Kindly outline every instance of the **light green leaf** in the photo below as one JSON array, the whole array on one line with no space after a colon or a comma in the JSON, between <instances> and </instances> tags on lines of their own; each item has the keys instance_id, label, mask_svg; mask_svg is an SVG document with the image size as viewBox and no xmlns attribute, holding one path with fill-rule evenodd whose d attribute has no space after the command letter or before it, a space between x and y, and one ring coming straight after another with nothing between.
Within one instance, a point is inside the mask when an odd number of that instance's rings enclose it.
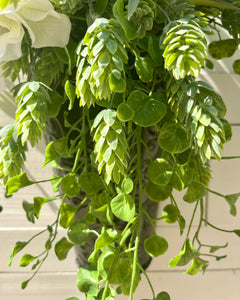
<instances>
[{"instance_id":1,"label":"light green leaf","mask_svg":"<svg viewBox=\"0 0 240 300\"><path fill-rule=\"evenodd\" d=\"M74 222L69 228L67 233L68 237L74 244L81 245L85 244L88 239L89 230L86 222L82 220L77 220L79 221Z\"/></svg>"},{"instance_id":2,"label":"light green leaf","mask_svg":"<svg viewBox=\"0 0 240 300\"><path fill-rule=\"evenodd\" d=\"M31 185L35 183L34 182L29 180L26 174L27 173L23 173L19 175L13 177L8 180L6 185L7 195L9 196L15 193L20 189Z\"/></svg>"},{"instance_id":3,"label":"light green leaf","mask_svg":"<svg viewBox=\"0 0 240 300\"><path fill-rule=\"evenodd\" d=\"M28 243L26 242L22 242L18 241L15 245L12 251L11 255L9 259L8 266L10 267L12 264L13 259L17 253L21 251Z\"/></svg>"},{"instance_id":4,"label":"light green leaf","mask_svg":"<svg viewBox=\"0 0 240 300\"><path fill-rule=\"evenodd\" d=\"M134 13L136 10L140 1L141 0L128 0L128 19L130 19L130 18Z\"/></svg>"},{"instance_id":5,"label":"light green leaf","mask_svg":"<svg viewBox=\"0 0 240 300\"><path fill-rule=\"evenodd\" d=\"M199 257L199 251L195 249L189 239L186 239L186 240L181 251L178 255L171 259L169 263L169 267L182 266L186 265L193 259Z\"/></svg>"},{"instance_id":6,"label":"light green leaf","mask_svg":"<svg viewBox=\"0 0 240 300\"><path fill-rule=\"evenodd\" d=\"M81 268L78 270L77 277L77 286L80 292L94 296L97 296L98 292L98 272L95 267L90 266L86 266L86 267Z\"/></svg>"},{"instance_id":7,"label":"light green leaf","mask_svg":"<svg viewBox=\"0 0 240 300\"><path fill-rule=\"evenodd\" d=\"M65 92L70 102L68 108L68 110L71 110L73 108L76 96L75 91L75 87L71 84L69 80L67 81L66 81L65 85L64 89L65 87Z\"/></svg>"},{"instance_id":8,"label":"light green leaf","mask_svg":"<svg viewBox=\"0 0 240 300\"><path fill-rule=\"evenodd\" d=\"M60 110L62 105L65 101L64 97L59 94L56 90L51 90L53 91L49 91L50 101L47 101L47 115L50 117L56 117L58 114Z\"/></svg>"},{"instance_id":9,"label":"light green leaf","mask_svg":"<svg viewBox=\"0 0 240 300\"><path fill-rule=\"evenodd\" d=\"M125 177L122 182L121 185L121 189L123 193L130 194L132 192L134 184L133 183L132 179L128 177Z\"/></svg>"},{"instance_id":10,"label":"light green leaf","mask_svg":"<svg viewBox=\"0 0 240 300\"><path fill-rule=\"evenodd\" d=\"M192 264L187 270L185 273L191 275L195 275L201 270L199 269L203 269L204 272L208 266L209 262L198 257L199 258L194 258L192 262Z\"/></svg>"},{"instance_id":11,"label":"light green leaf","mask_svg":"<svg viewBox=\"0 0 240 300\"><path fill-rule=\"evenodd\" d=\"M44 168L48 163L58 159L61 158L67 158L71 156L69 152L68 145L68 138L66 137L64 137L51 142L47 145L45 153L45 161L43 165Z\"/></svg>"},{"instance_id":12,"label":"light green leaf","mask_svg":"<svg viewBox=\"0 0 240 300\"><path fill-rule=\"evenodd\" d=\"M166 160L162 158L157 158L157 159L151 162L148 168L148 172L149 178L152 182L158 185L167 185L169 182L171 178L173 173L173 169L169 162Z\"/></svg>"},{"instance_id":13,"label":"light green leaf","mask_svg":"<svg viewBox=\"0 0 240 300\"><path fill-rule=\"evenodd\" d=\"M55 245L55 253L56 255L59 260L64 260L67 256L70 249L75 245L71 243L65 238L67 237L63 237L62 239L58 241Z\"/></svg>"},{"instance_id":14,"label":"light green leaf","mask_svg":"<svg viewBox=\"0 0 240 300\"><path fill-rule=\"evenodd\" d=\"M117 116L120 121L125 122L129 121L134 117L134 113L135 113L131 106L126 103L122 103L118 106L117 111Z\"/></svg>"},{"instance_id":15,"label":"light green leaf","mask_svg":"<svg viewBox=\"0 0 240 300\"><path fill-rule=\"evenodd\" d=\"M168 242L162 237L155 235L145 239L144 244L144 248L146 253L147 253L152 257L156 257L160 255L162 255L167 251L168 247Z\"/></svg>"},{"instance_id":16,"label":"light green leaf","mask_svg":"<svg viewBox=\"0 0 240 300\"><path fill-rule=\"evenodd\" d=\"M36 218L39 218L39 216L42 206L50 199L48 198L38 197L34 197L34 204L33 208L34 214Z\"/></svg>"},{"instance_id":17,"label":"light green leaf","mask_svg":"<svg viewBox=\"0 0 240 300\"><path fill-rule=\"evenodd\" d=\"M158 123L165 115L167 111L167 108L165 104L160 101L148 96L143 92L139 90L135 90L133 91L132 91L128 98L127 103L132 109L134 111L134 115L132 119L136 124L143 127L147 127L152 126Z\"/></svg>"},{"instance_id":18,"label":"light green leaf","mask_svg":"<svg viewBox=\"0 0 240 300\"><path fill-rule=\"evenodd\" d=\"M35 258L35 257L29 254L26 254L22 256L21 260L19 265L22 267L28 266Z\"/></svg>"},{"instance_id":19,"label":"light green leaf","mask_svg":"<svg viewBox=\"0 0 240 300\"><path fill-rule=\"evenodd\" d=\"M123 78L122 77L118 79L112 72L109 77L109 86L112 92L119 93L123 93L125 91L126 87L126 80Z\"/></svg>"},{"instance_id":20,"label":"light green leaf","mask_svg":"<svg viewBox=\"0 0 240 300\"><path fill-rule=\"evenodd\" d=\"M134 199L129 195L125 193L121 193L116 196L116 197L112 199L111 204L111 208L114 215L120 219L124 221L128 222L132 220L135 214L135 206Z\"/></svg>"},{"instance_id":21,"label":"light green leaf","mask_svg":"<svg viewBox=\"0 0 240 300\"><path fill-rule=\"evenodd\" d=\"M65 203L63 203L61 211L60 224L63 228L68 228L74 221L75 214L78 208L70 205L71 204Z\"/></svg>"}]
</instances>

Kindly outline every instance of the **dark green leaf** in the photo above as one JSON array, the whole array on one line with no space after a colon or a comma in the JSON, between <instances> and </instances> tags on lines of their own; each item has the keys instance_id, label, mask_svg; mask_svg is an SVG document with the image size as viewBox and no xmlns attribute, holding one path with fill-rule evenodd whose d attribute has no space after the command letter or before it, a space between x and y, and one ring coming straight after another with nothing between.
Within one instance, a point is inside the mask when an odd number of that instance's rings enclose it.
<instances>
[{"instance_id":1,"label":"dark green leaf","mask_svg":"<svg viewBox=\"0 0 240 300\"><path fill-rule=\"evenodd\" d=\"M168 247L168 242L162 237L155 235L145 239L144 244L144 248L146 253L153 257L158 257L156 256L162 255L167 251Z\"/></svg>"},{"instance_id":2,"label":"dark green leaf","mask_svg":"<svg viewBox=\"0 0 240 300\"><path fill-rule=\"evenodd\" d=\"M173 205L169 204L165 206L162 211L162 218L165 222L170 223L174 223L178 220L179 214L180 214L178 208Z\"/></svg>"},{"instance_id":3,"label":"dark green leaf","mask_svg":"<svg viewBox=\"0 0 240 300\"><path fill-rule=\"evenodd\" d=\"M88 239L89 230L86 222L82 220L78 220L71 225L68 230L68 237L74 244L81 245L85 244Z\"/></svg>"},{"instance_id":4,"label":"dark green leaf","mask_svg":"<svg viewBox=\"0 0 240 300\"><path fill-rule=\"evenodd\" d=\"M26 173L23 173L19 175L13 177L8 180L6 186L7 192L7 196L11 195L15 193L20 189L31 185L35 183L31 181L30 181L27 176Z\"/></svg>"},{"instance_id":5,"label":"dark green leaf","mask_svg":"<svg viewBox=\"0 0 240 300\"><path fill-rule=\"evenodd\" d=\"M63 97L55 90L53 90L49 92L49 95L51 100L48 102L47 103L47 115L50 117L56 117L58 114L60 110L63 103L65 102L64 97Z\"/></svg>"},{"instance_id":6,"label":"dark green leaf","mask_svg":"<svg viewBox=\"0 0 240 300\"><path fill-rule=\"evenodd\" d=\"M236 50L238 45L236 41L233 39L226 39L224 40L214 41L210 43L208 47L209 53L214 59L220 59L230 57L233 55Z\"/></svg>"},{"instance_id":7,"label":"dark green leaf","mask_svg":"<svg viewBox=\"0 0 240 300\"><path fill-rule=\"evenodd\" d=\"M78 196L80 188L78 183L78 179L75 175L71 174L67 174L62 178L61 185L63 191L68 197L72 198Z\"/></svg>"},{"instance_id":8,"label":"dark green leaf","mask_svg":"<svg viewBox=\"0 0 240 300\"><path fill-rule=\"evenodd\" d=\"M18 241L15 245L12 251L11 255L9 259L8 266L11 266L14 256L24 248L28 243L26 242L22 242Z\"/></svg>"},{"instance_id":9,"label":"dark green leaf","mask_svg":"<svg viewBox=\"0 0 240 300\"><path fill-rule=\"evenodd\" d=\"M240 75L240 59L238 59L234 61L233 64L233 69L236 74Z\"/></svg>"},{"instance_id":10,"label":"dark green leaf","mask_svg":"<svg viewBox=\"0 0 240 300\"><path fill-rule=\"evenodd\" d=\"M210 249L210 253L213 253L220 249L226 248L228 245L228 243L224 244L226 245L220 246L211 246Z\"/></svg>"},{"instance_id":11,"label":"dark green leaf","mask_svg":"<svg viewBox=\"0 0 240 300\"><path fill-rule=\"evenodd\" d=\"M27 280L23 282L22 281L21 288L24 289L27 287L27 286L30 280L31 279Z\"/></svg>"},{"instance_id":12,"label":"dark green leaf","mask_svg":"<svg viewBox=\"0 0 240 300\"><path fill-rule=\"evenodd\" d=\"M199 257L199 251L195 249L189 239L186 239L186 240L181 251L178 255L171 259L169 263L169 267L182 266L186 265L193 259Z\"/></svg>"},{"instance_id":13,"label":"dark green leaf","mask_svg":"<svg viewBox=\"0 0 240 300\"><path fill-rule=\"evenodd\" d=\"M55 245L55 253L59 260L63 260L67 257L68 253L70 250L70 249L75 245L71 243L65 238L67 237L63 237L62 239L58 241Z\"/></svg>"},{"instance_id":14,"label":"dark green leaf","mask_svg":"<svg viewBox=\"0 0 240 300\"><path fill-rule=\"evenodd\" d=\"M238 229L236 230L232 231L239 237L240 237L240 229Z\"/></svg>"},{"instance_id":15,"label":"dark green leaf","mask_svg":"<svg viewBox=\"0 0 240 300\"><path fill-rule=\"evenodd\" d=\"M183 200L189 203L192 203L203 198L204 197L206 193L206 189L204 185L200 182L194 181L188 188L186 193L183 197Z\"/></svg>"},{"instance_id":16,"label":"dark green leaf","mask_svg":"<svg viewBox=\"0 0 240 300\"><path fill-rule=\"evenodd\" d=\"M134 112L134 115L132 119L136 124L143 127L147 127L152 126L158 123L165 115L167 111L167 108L165 104L158 100L156 100L148 96L143 92L139 90L135 90L133 91L132 91L128 98L127 102Z\"/></svg>"},{"instance_id":17,"label":"dark green leaf","mask_svg":"<svg viewBox=\"0 0 240 300\"><path fill-rule=\"evenodd\" d=\"M158 202L166 200L170 195L172 190L173 189L169 186L163 186L157 185L150 181L146 183L144 187L144 191L145 193L148 197L150 200Z\"/></svg>"},{"instance_id":18,"label":"dark green leaf","mask_svg":"<svg viewBox=\"0 0 240 300\"><path fill-rule=\"evenodd\" d=\"M156 299L153 300L171 300L169 294L167 292L163 291L164 292L160 292L157 296Z\"/></svg>"},{"instance_id":19,"label":"dark green leaf","mask_svg":"<svg viewBox=\"0 0 240 300\"><path fill-rule=\"evenodd\" d=\"M24 199L22 205L24 210L26 214L26 216L29 222L35 223L34 207L34 204L30 203L29 203L25 200Z\"/></svg>"},{"instance_id":20,"label":"dark green leaf","mask_svg":"<svg viewBox=\"0 0 240 300\"><path fill-rule=\"evenodd\" d=\"M237 193L233 194L227 195L224 197L228 204L229 204L230 208L230 213L232 216L236 216L237 214L237 209L235 204L240 196L240 193Z\"/></svg>"},{"instance_id":21,"label":"dark green leaf","mask_svg":"<svg viewBox=\"0 0 240 300\"><path fill-rule=\"evenodd\" d=\"M152 182L158 185L167 185L169 182L173 173L173 169L171 165L170 165L168 161L162 158L159 158L151 162L148 168L148 172L149 178Z\"/></svg>"},{"instance_id":22,"label":"dark green leaf","mask_svg":"<svg viewBox=\"0 0 240 300\"><path fill-rule=\"evenodd\" d=\"M139 77L142 82L151 82L153 79L154 64L152 59L149 57L136 57L135 64L136 71Z\"/></svg>"},{"instance_id":23,"label":"dark green leaf","mask_svg":"<svg viewBox=\"0 0 240 300\"><path fill-rule=\"evenodd\" d=\"M79 185L82 190L87 194L89 195L97 193L103 189L104 187L104 186L100 178L100 176L93 172L92 172L85 174L81 174L79 177Z\"/></svg>"},{"instance_id":24,"label":"dark green leaf","mask_svg":"<svg viewBox=\"0 0 240 300\"><path fill-rule=\"evenodd\" d=\"M160 130L160 133L158 138L158 142L161 148L171 153L181 153L188 149L190 146L190 141L185 130L183 129L181 125L173 122L166 122Z\"/></svg>"},{"instance_id":25,"label":"dark green leaf","mask_svg":"<svg viewBox=\"0 0 240 300\"><path fill-rule=\"evenodd\" d=\"M81 268L78 270L77 277L77 286L80 291L80 292L94 296L97 296L98 292L98 272L94 267L90 266L86 266L86 267Z\"/></svg>"},{"instance_id":26,"label":"dark green leaf","mask_svg":"<svg viewBox=\"0 0 240 300\"><path fill-rule=\"evenodd\" d=\"M121 193L116 196L116 197L112 199L111 204L111 208L114 215L120 219L124 221L128 222L132 220L135 214L135 206L134 199L129 195L125 193Z\"/></svg>"},{"instance_id":27,"label":"dark green leaf","mask_svg":"<svg viewBox=\"0 0 240 300\"><path fill-rule=\"evenodd\" d=\"M23 267L28 266L35 258L35 257L29 254L24 254L26 255L23 255L20 262L20 266Z\"/></svg>"}]
</instances>

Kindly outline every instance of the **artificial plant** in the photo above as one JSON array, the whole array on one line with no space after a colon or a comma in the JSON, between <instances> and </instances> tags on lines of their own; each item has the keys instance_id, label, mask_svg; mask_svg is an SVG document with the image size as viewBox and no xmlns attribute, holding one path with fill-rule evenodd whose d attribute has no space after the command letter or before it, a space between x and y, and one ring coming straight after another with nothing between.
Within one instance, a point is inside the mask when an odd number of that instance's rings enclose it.
<instances>
[{"instance_id":1,"label":"artificial plant","mask_svg":"<svg viewBox=\"0 0 240 300\"><path fill-rule=\"evenodd\" d=\"M23 170L28 147L35 147L42 135L47 141L44 165L51 165L54 174L48 179L53 185L53 195L47 199L36 195L31 203L23 201L23 207L30 223L39 218L42 206L51 201L59 202L56 220L43 231L50 233L43 252L37 257L27 253L22 256L20 265L25 267L32 264L33 276L22 283L22 289L26 287L48 257L49 251L55 251L59 260L66 259L69 251L74 245L88 253L80 263L77 275L77 285L80 292L86 294L86 299L115 299L117 291L132 298L142 276L146 276L153 294L153 300L171 299L166 291L154 291L145 270L151 258L164 254L169 246L167 240L156 233L155 222L177 223L185 240L180 252L168 263L170 267L189 265L185 273L192 275L205 271L209 264L209 255L218 260L224 257L211 254L223 246L204 245L199 237L202 225L207 224L221 231L204 218L204 199L212 173L208 163L212 159L221 160L221 151L225 143L231 139L231 127L225 118L226 108L222 98L207 83L197 80L202 68L214 68L213 60L209 60L208 51L214 60L232 56L238 48L240 29L240 1L202 0L127 0L0 0L0 57L2 74L1 83L10 86L12 95L17 101L15 123L0 129L0 176L8 197L25 187L35 184ZM189 224L185 223L184 212L179 209L179 201L192 203L193 213ZM34 237L27 241L18 241L14 247L9 262L10 266L15 255L25 250ZM236 216L236 204L239 194L222 195L230 206L230 214ZM67 230L66 237L59 240L57 234L60 226ZM174 199L173 190L184 191L183 199ZM200 217L196 232L192 227L192 223L198 212ZM240 74L240 61L236 60L233 65L234 72ZM229 39L221 39L221 27L229 32ZM215 33L220 39L209 43L207 37ZM159 202L163 203L160 216L156 216L155 211ZM240 228L229 231L240 237ZM150 230L146 234L147 223Z\"/></svg>"}]
</instances>

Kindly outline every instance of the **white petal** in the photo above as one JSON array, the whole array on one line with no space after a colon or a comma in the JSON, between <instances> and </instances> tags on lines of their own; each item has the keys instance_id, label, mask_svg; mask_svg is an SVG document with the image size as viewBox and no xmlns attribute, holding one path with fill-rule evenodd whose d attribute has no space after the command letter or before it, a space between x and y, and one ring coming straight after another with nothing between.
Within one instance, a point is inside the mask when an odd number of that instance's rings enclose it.
<instances>
[{"instance_id":1,"label":"white petal","mask_svg":"<svg viewBox=\"0 0 240 300\"><path fill-rule=\"evenodd\" d=\"M19 4L16 11L18 15L19 15L24 19L26 19L32 21L39 21L45 18L49 13L49 12L54 11L54 9L51 3L47 0L27 0L29 1L20 2L20 6Z\"/></svg>"},{"instance_id":2,"label":"white petal","mask_svg":"<svg viewBox=\"0 0 240 300\"><path fill-rule=\"evenodd\" d=\"M60 14L54 11L45 18L43 20L34 22L35 21L24 20L23 23L27 28L32 41L32 45L34 48L51 47L65 47L68 43L70 35L71 27L71 23L69 19L66 15Z\"/></svg>"},{"instance_id":3,"label":"white petal","mask_svg":"<svg viewBox=\"0 0 240 300\"><path fill-rule=\"evenodd\" d=\"M4 14L0 13L0 61L6 61L18 59L21 55L22 54L21 49L21 44L24 33L23 27L22 26L20 22L17 18L13 13L8 13Z\"/></svg>"}]
</instances>

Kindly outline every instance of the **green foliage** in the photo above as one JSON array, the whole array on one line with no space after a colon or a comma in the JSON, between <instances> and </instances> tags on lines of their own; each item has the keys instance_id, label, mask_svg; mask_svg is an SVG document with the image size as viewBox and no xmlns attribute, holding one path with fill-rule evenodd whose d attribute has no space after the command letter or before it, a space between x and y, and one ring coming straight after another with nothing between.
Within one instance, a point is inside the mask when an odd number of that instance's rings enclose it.
<instances>
[{"instance_id":1,"label":"green foliage","mask_svg":"<svg viewBox=\"0 0 240 300\"><path fill-rule=\"evenodd\" d=\"M132 300L142 276L146 276L153 293L152 300L170 300L168 292L155 293L145 270L145 261L163 255L168 249L168 241L156 231L158 222L177 223L184 240L183 248L169 263L169 267L186 266L186 274L193 275L208 268L210 256L219 261L227 256L214 255L218 250L225 249L228 244L212 245L203 244L200 239L202 225L206 224L216 230L234 234L236 238L240 238L240 229L226 230L209 223L205 218L205 196L207 192L214 193L229 205L230 215L236 216L239 193L224 195L209 189L211 170L207 162L213 158L221 160L221 151L225 143L231 139L231 125L225 120L226 108L221 97L206 83L196 80L202 67L214 68L207 56L207 49L213 58L220 59L234 55L239 43L239 2L188 0L165 0L161 1L143 0L90 1L82 0L50 0L57 12L69 15L72 27L68 45L64 48L54 47L32 48L30 37L26 33L22 42L22 57L15 61L6 61L1 64L3 75L15 85L12 92L18 103L14 124L0 129L0 175L8 197L25 187L49 181L52 185L54 194L48 198L35 196L32 202L23 200L22 205L29 222L37 223L44 205L52 201L57 201L58 213L52 223L25 242L16 242L8 263L33 240L43 233L48 235L40 254L34 255L25 252L20 260L20 267L32 267L33 275L22 283L23 290L39 271L52 250L59 260L65 260L73 247L83 247L87 262L77 272L77 288L85 294L87 300L115 300L117 292L128 296ZM34 148L43 134L48 136L43 167L49 164L54 173L50 178L35 182L30 180L23 169L28 142ZM180 209L182 200L192 207L191 221L185 221L185 209ZM217 30L219 39L208 44L206 36ZM231 36L225 41L221 36L219 25L227 29ZM0 3L2 11L12 2L16 6L18 1L5 0ZM68 236L58 239L59 226L66 230ZM236 74L240 74L239 59L232 64ZM175 191L183 191L183 198L175 199ZM157 208L158 202L164 201L164 205ZM193 222L198 222L198 226L192 226ZM67 300L78 300L76 296ZM159 217L154 211L160 211Z\"/></svg>"},{"instance_id":2,"label":"green foliage","mask_svg":"<svg viewBox=\"0 0 240 300\"><path fill-rule=\"evenodd\" d=\"M123 126L121 124L116 117L116 112L112 110L108 109L106 110L102 110L97 116L94 121L92 128L94 131L95 150L96 156L96 160L98 163L98 170L100 174L104 168L105 181L108 185L112 178L114 182L119 183L121 178L121 174L124 174L124 166L126 169L127 165L128 147Z\"/></svg>"},{"instance_id":3,"label":"green foliage","mask_svg":"<svg viewBox=\"0 0 240 300\"><path fill-rule=\"evenodd\" d=\"M5 185L11 177L17 176L21 171L25 158L25 152L27 149L26 143L22 144L21 141L21 136L18 136L17 129L12 125L3 127L0 131L0 138L1 136L0 143L0 176L3 180L3 184Z\"/></svg>"},{"instance_id":4,"label":"green foliage","mask_svg":"<svg viewBox=\"0 0 240 300\"><path fill-rule=\"evenodd\" d=\"M126 85L126 80L124 74L124 64L127 63L128 56L126 51L122 45L124 44L124 36L117 22L113 20L108 20L103 18L99 18L89 27L87 32L77 51L78 57L77 68L78 66L76 81L77 87L76 89L77 95L80 99L80 105L82 106L86 105L89 107L95 104L96 100L106 99L110 101L112 92L116 92L120 93L125 91Z\"/></svg>"}]
</instances>

